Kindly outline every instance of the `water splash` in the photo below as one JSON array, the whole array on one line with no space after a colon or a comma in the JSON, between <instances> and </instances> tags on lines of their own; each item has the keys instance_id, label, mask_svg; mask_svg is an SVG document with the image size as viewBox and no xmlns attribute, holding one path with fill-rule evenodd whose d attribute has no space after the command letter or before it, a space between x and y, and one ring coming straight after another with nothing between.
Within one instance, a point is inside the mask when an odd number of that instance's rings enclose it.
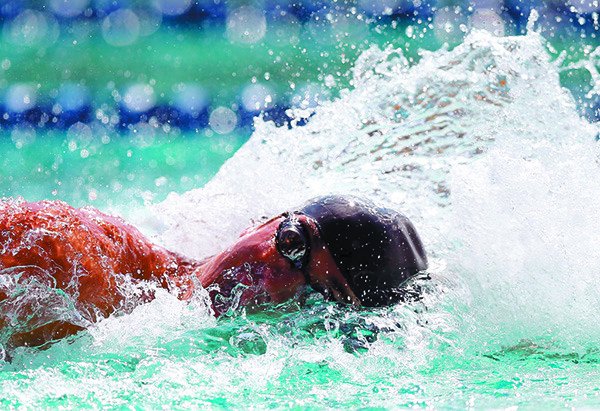
<instances>
[{"instance_id":1,"label":"water splash","mask_svg":"<svg viewBox=\"0 0 600 411\"><path fill-rule=\"evenodd\" d=\"M172 196L156 209L170 227L161 238L167 244L189 254L202 255L221 248L254 217L276 214L312 196L330 192L349 192L368 195L403 209L415 222L440 270L437 274L455 279L454 287L464 290L453 309L463 326L489 328L479 336L496 348L525 338L569 333L573 329L567 324L581 315L590 319L597 310L594 275L598 272L595 243L598 186L588 180L597 173L595 138L598 128L579 117L573 97L560 85L558 63L552 60L544 39L531 30L527 36L495 38L485 32L474 31L456 49L422 53L420 62L411 66L400 50L371 48L361 55L353 71L353 87L339 99L317 108L306 127L283 130L259 121L254 136L204 189ZM586 342L592 336L586 331L575 339ZM490 335L507 328L506 338ZM191 225L189 215L204 216ZM445 304L443 295L431 305ZM529 324L535 311L537 327ZM588 321L579 322L582 328L589 327Z\"/></svg>"},{"instance_id":2,"label":"water splash","mask_svg":"<svg viewBox=\"0 0 600 411\"><path fill-rule=\"evenodd\" d=\"M579 116L572 96L559 84L560 61L553 61L543 38L531 31L527 36L498 38L475 30L457 48L422 53L419 62L410 65L401 50L371 48L355 63L353 87L336 100L295 114L311 118L307 126L283 129L259 120L254 135L204 188L171 197L154 207L153 227L164 227L157 239L172 249L200 258L222 249L251 222L287 210L313 196L330 192L364 194L402 210L414 221L430 254L429 277L418 278L413 285L422 298L385 309L359 311L315 299L300 311L294 305L252 314L242 310L216 322L202 303L187 305L166 294L126 316L108 318L76 341L57 344L44 353L16 352L11 368L17 375L26 375L29 363L37 375L10 395L10 404L39 405L58 392L67 394L62 404L74 405L83 400L106 405L106 398L143 399L145 405L241 407L250 403L274 407L295 406L335 407L350 406L495 407L511 405L552 404L566 398L581 398L581 404L592 404L598 336L593 321L600 309L597 290L600 190L595 138L599 129ZM573 385L556 383L568 368L587 365L593 368L574 368L570 377L586 374L587 382L575 377ZM33 386L55 381L47 392ZM92 380L104 372L101 385Z\"/></svg>"}]
</instances>

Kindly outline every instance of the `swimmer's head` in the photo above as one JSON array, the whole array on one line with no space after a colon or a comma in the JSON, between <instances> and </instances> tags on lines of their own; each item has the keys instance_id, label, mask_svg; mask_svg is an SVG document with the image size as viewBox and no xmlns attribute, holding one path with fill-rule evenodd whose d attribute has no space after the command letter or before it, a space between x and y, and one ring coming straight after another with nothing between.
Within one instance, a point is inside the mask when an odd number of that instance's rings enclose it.
<instances>
[{"instance_id":1,"label":"swimmer's head","mask_svg":"<svg viewBox=\"0 0 600 411\"><path fill-rule=\"evenodd\" d=\"M298 210L298 214L306 216L314 220L320 238L324 243L351 292L360 305L369 307L390 305L398 301L401 295L398 288L417 273L427 268L427 259L421 242L412 223L404 216L396 211L376 206L369 201L353 196L327 196L311 200ZM314 279L313 287L327 292L327 278Z\"/></svg>"},{"instance_id":2,"label":"swimmer's head","mask_svg":"<svg viewBox=\"0 0 600 411\"><path fill-rule=\"evenodd\" d=\"M294 212L285 213L247 231L225 251L209 259L203 267L200 276L202 285L208 288L218 314L227 311L234 300L241 305L284 302L302 294L308 286L335 300L369 307L389 305L398 301L401 295L399 287L418 272L427 268L425 252L413 226L407 218L395 211L379 207L366 200L351 196L328 196L312 200Z\"/></svg>"}]
</instances>

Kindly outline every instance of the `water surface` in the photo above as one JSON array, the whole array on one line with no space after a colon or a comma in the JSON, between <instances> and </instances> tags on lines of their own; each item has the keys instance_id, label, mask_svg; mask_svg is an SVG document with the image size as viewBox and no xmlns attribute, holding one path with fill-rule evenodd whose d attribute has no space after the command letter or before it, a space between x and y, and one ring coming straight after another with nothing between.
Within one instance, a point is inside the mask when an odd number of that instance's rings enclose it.
<instances>
[{"instance_id":1,"label":"water surface","mask_svg":"<svg viewBox=\"0 0 600 411\"><path fill-rule=\"evenodd\" d=\"M126 210L131 215L141 208L146 216L136 223L155 234L158 242L192 257L203 257L223 248L249 223L286 210L312 196L334 191L363 194L403 210L414 221L429 253L431 268L412 285L423 287L422 299L382 309L358 310L312 297L304 308L289 304L252 314L239 310L217 321L210 315L202 290L187 304L162 291L155 301L135 309L132 314L110 317L77 336L41 351L22 348L14 351L0 373L4 407L187 408L191 407L234 408L428 408L453 409L598 407L599 402L599 293L600 187L597 157L597 125L581 117L573 97L559 82L567 69L540 34L499 38L474 30L457 48L423 53L418 62L408 62L401 49L370 48L355 62L351 89L311 112L297 111L299 118L313 114L306 126L289 129L258 121L253 135L206 185Z\"/></svg>"}]
</instances>

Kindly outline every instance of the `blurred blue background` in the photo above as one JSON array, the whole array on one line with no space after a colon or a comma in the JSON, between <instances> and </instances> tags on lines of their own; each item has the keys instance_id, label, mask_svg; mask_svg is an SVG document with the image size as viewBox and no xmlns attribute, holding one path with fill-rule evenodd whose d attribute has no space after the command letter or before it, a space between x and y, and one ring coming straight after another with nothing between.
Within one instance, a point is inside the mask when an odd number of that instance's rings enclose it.
<instances>
[{"instance_id":1,"label":"blurred blue background","mask_svg":"<svg viewBox=\"0 0 600 411\"><path fill-rule=\"evenodd\" d=\"M130 1L122 0L51 0L47 1L5 0L0 3L1 44L0 73L0 127L24 126L66 129L77 123L96 123L113 128L139 128L142 135L146 129L162 127L198 131L206 129L221 134L250 129L254 116L262 112L280 126L290 120L285 111L291 107L311 107L349 85L347 72L358 52L373 44L403 46L413 58L418 58L418 49L436 49L445 43L451 47L459 42L471 28L483 28L499 36L523 34L532 8L541 15L535 27L560 50L566 50L571 58L578 58L586 46L595 46L600 7L597 0L550 1L524 0L439 1L404 0L310 1L287 2L276 0L255 1L181 0ZM585 84L585 78L574 81Z\"/></svg>"},{"instance_id":2,"label":"blurred blue background","mask_svg":"<svg viewBox=\"0 0 600 411\"><path fill-rule=\"evenodd\" d=\"M400 48L411 63L418 60L423 51L457 46L471 29L484 29L497 36L524 35L532 9L540 15L533 27L547 39L549 51L559 63L562 84L571 90L583 115L595 122L599 117L597 93L590 93L599 25L599 0L548 1L526 0L434 1L411 0L285 1L160 0L142 1L113 0L0 0L0 196L24 196L28 199L59 198L76 205L116 206L163 200L170 191L182 192L204 185L252 133L254 117L261 115L283 127L290 126L291 108L311 109L339 95L341 90L352 87L351 67L362 51L374 46Z\"/></svg>"}]
</instances>

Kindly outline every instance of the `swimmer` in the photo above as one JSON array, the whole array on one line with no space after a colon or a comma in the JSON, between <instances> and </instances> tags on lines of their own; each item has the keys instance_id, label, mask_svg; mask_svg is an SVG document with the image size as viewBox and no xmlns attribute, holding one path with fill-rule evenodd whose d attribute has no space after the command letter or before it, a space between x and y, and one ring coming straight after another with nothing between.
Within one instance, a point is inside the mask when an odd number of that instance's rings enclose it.
<instances>
[{"instance_id":1,"label":"swimmer","mask_svg":"<svg viewBox=\"0 0 600 411\"><path fill-rule=\"evenodd\" d=\"M392 305L402 299L401 285L427 267L427 260L420 240L411 222L398 212L376 206L370 202L353 196L327 196L312 200L293 212L287 212L246 231L225 251L201 261L196 261L153 244L136 229L119 218L106 215L90 207L76 209L60 201L44 201L29 203L22 200L7 200L0 202L0 333L8 326L16 330L5 343L11 346L40 346L76 333L91 323L116 312L126 312L138 305L153 299L152 287L142 287L149 283L168 290L182 300L189 299L197 285L208 290L213 312L219 316L229 311L235 298L241 306L259 306L266 303L279 304L302 295L310 288L321 293L328 299L365 307ZM133 304L124 290L126 284L143 285Z\"/></svg>"}]
</instances>

